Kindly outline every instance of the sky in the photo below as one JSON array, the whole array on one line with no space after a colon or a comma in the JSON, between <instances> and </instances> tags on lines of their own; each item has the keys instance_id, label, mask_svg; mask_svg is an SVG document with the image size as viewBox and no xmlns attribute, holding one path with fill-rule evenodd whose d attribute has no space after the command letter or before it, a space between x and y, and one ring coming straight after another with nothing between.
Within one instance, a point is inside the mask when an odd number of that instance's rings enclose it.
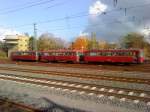
<instances>
[{"instance_id":1,"label":"sky","mask_svg":"<svg viewBox=\"0 0 150 112\"><path fill-rule=\"evenodd\" d=\"M148 38L149 32L150 16L149 12L150 8L150 0L4 0L0 2L0 39L3 39L5 35L16 34L29 33L29 35L33 35L33 24L36 23L38 37L43 33L48 32L53 34L58 37L60 37L64 40L68 41L72 41L76 37L80 35L91 35L91 32L95 32L98 39L100 40L104 40L112 42L117 41L122 36L130 32L143 32Z\"/></svg>"}]
</instances>

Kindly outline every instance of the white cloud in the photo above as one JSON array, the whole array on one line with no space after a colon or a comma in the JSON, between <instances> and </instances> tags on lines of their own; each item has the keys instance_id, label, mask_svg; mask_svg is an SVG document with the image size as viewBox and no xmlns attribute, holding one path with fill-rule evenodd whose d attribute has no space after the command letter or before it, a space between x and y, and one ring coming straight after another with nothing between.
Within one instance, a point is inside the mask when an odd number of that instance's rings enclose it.
<instances>
[{"instance_id":1,"label":"white cloud","mask_svg":"<svg viewBox=\"0 0 150 112\"><path fill-rule=\"evenodd\" d=\"M146 40L150 43L150 29L148 28L146 29L142 29L141 32L144 36Z\"/></svg>"},{"instance_id":2,"label":"white cloud","mask_svg":"<svg viewBox=\"0 0 150 112\"><path fill-rule=\"evenodd\" d=\"M7 35L11 35L22 34L14 30L5 28L0 28L0 40L2 41L5 37Z\"/></svg>"},{"instance_id":3,"label":"white cloud","mask_svg":"<svg viewBox=\"0 0 150 112\"><path fill-rule=\"evenodd\" d=\"M142 29L142 31L141 31L145 36L149 36L150 34L150 30L148 29Z\"/></svg>"},{"instance_id":4,"label":"white cloud","mask_svg":"<svg viewBox=\"0 0 150 112\"><path fill-rule=\"evenodd\" d=\"M119 0L116 7L113 6L112 2L108 2L111 0L100 0L104 2L97 1L93 1L93 3L89 8L89 13L92 14L96 14L96 16L94 15L93 17L93 15L88 18L88 24L84 31L84 32L88 32L90 34L91 32L95 32L97 37L97 38L108 41L113 42L111 41L115 42L123 36L131 32L141 32L146 27L150 27L150 17L149 12L150 8L149 5L147 5L141 6L144 4L150 4L150 0L136 0L136 2L133 0ZM150 31L145 31L144 34L147 39L150 35ZM125 14L125 10L122 10L120 9L127 8L126 12ZM112 11L112 12L110 11L115 9L117 9L117 11ZM104 12L105 12L105 14L101 14ZM129 7L134 7L132 8L128 8ZM109 8L109 12L108 10ZM118 10L119 8L120 10Z\"/></svg>"},{"instance_id":5,"label":"white cloud","mask_svg":"<svg viewBox=\"0 0 150 112\"><path fill-rule=\"evenodd\" d=\"M96 1L92 6L90 6L89 10L89 14L94 15L98 15L106 11L107 7L108 6L104 4L100 1Z\"/></svg>"},{"instance_id":6,"label":"white cloud","mask_svg":"<svg viewBox=\"0 0 150 112\"><path fill-rule=\"evenodd\" d=\"M85 32L81 32L80 31L79 36L89 36L89 33Z\"/></svg>"}]
</instances>

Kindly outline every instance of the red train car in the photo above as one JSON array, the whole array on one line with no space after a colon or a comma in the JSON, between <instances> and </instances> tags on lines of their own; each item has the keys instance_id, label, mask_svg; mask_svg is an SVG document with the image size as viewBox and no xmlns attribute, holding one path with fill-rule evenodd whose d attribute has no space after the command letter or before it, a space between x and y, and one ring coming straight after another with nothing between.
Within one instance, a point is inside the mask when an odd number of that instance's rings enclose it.
<instances>
[{"instance_id":1,"label":"red train car","mask_svg":"<svg viewBox=\"0 0 150 112\"><path fill-rule=\"evenodd\" d=\"M115 49L111 50L90 50L85 52L84 56L84 60L86 63L91 62L104 62L119 63L143 63L144 61L143 51L141 50L125 49L126 50L118 49Z\"/></svg>"},{"instance_id":2,"label":"red train car","mask_svg":"<svg viewBox=\"0 0 150 112\"><path fill-rule=\"evenodd\" d=\"M59 61L66 62L71 62L76 63L80 62L80 57L82 53L82 52L75 50L54 50L50 51L42 52L38 53L40 54L40 56L39 60L41 61L52 62L52 61L57 62L61 62Z\"/></svg>"},{"instance_id":3,"label":"red train car","mask_svg":"<svg viewBox=\"0 0 150 112\"><path fill-rule=\"evenodd\" d=\"M34 51L15 51L17 52L12 52L11 55L11 60L20 61L38 61L38 53Z\"/></svg>"}]
</instances>

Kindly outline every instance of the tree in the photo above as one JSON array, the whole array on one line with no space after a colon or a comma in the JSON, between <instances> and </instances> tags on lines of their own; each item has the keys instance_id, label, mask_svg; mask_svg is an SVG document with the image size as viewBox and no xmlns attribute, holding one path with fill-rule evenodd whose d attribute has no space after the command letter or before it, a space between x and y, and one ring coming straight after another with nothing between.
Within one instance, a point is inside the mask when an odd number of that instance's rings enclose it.
<instances>
[{"instance_id":1,"label":"tree","mask_svg":"<svg viewBox=\"0 0 150 112\"><path fill-rule=\"evenodd\" d=\"M46 50L59 49L63 49L64 47L64 42L61 38L57 38L53 36L55 35L49 33L45 33L41 35L38 40L38 50L42 50L40 51Z\"/></svg>"},{"instance_id":2,"label":"tree","mask_svg":"<svg viewBox=\"0 0 150 112\"><path fill-rule=\"evenodd\" d=\"M102 49L109 49L109 43L105 41L99 41L99 48Z\"/></svg>"},{"instance_id":3,"label":"tree","mask_svg":"<svg viewBox=\"0 0 150 112\"><path fill-rule=\"evenodd\" d=\"M150 43L146 43L144 49L144 51L146 58L150 59Z\"/></svg>"},{"instance_id":4,"label":"tree","mask_svg":"<svg viewBox=\"0 0 150 112\"><path fill-rule=\"evenodd\" d=\"M125 48L139 48L143 49L145 45L145 43L147 43L144 38L144 36L138 33L130 33L128 34L121 39L121 43L120 41L122 47Z\"/></svg>"},{"instance_id":5,"label":"tree","mask_svg":"<svg viewBox=\"0 0 150 112\"><path fill-rule=\"evenodd\" d=\"M35 47L34 43L35 45L35 39L32 35L29 40L29 49L30 51L35 50L34 46Z\"/></svg>"},{"instance_id":6,"label":"tree","mask_svg":"<svg viewBox=\"0 0 150 112\"><path fill-rule=\"evenodd\" d=\"M0 58L8 57L7 56L7 52L8 50L6 44L4 42L0 41Z\"/></svg>"},{"instance_id":7,"label":"tree","mask_svg":"<svg viewBox=\"0 0 150 112\"><path fill-rule=\"evenodd\" d=\"M125 36L120 40L121 46L123 48L128 48L126 49L131 48L137 48L144 49L144 52L146 57L150 57L150 44L145 40L144 36L138 33L130 33Z\"/></svg>"},{"instance_id":8,"label":"tree","mask_svg":"<svg viewBox=\"0 0 150 112\"><path fill-rule=\"evenodd\" d=\"M87 37L85 36L81 36L77 37L75 41L71 43L71 47L70 48L77 50L86 50L87 49L88 41Z\"/></svg>"},{"instance_id":9,"label":"tree","mask_svg":"<svg viewBox=\"0 0 150 112\"><path fill-rule=\"evenodd\" d=\"M98 42L96 38L96 34L94 33L91 34L91 39L88 40L88 48L89 50L94 49L99 49L99 47Z\"/></svg>"}]
</instances>

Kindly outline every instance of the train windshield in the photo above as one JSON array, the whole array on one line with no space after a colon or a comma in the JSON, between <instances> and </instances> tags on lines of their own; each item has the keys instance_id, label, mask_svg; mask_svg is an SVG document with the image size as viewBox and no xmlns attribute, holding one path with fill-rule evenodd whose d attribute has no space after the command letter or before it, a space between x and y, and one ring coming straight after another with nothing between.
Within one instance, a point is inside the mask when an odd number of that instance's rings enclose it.
<instances>
[{"instance_id":1,"label":"train windshield","mask_svg":"<svg viewBox=\"0 0 150 112\"><path fill-rule=\"evenodd\" d=\"M83 56L84 55L83 52L77 52L77 56Z\"/></svg>"},{"instance_id":2,"label":"train windshield","mask_svg":"<svg viewBox=\"0 0 150 112\"><path fill-rule=\"evenodd\" d=\"M142 51L140 51L139 55L140 57L144 57L144 52Z\"/></svg>"}]
</instances>

